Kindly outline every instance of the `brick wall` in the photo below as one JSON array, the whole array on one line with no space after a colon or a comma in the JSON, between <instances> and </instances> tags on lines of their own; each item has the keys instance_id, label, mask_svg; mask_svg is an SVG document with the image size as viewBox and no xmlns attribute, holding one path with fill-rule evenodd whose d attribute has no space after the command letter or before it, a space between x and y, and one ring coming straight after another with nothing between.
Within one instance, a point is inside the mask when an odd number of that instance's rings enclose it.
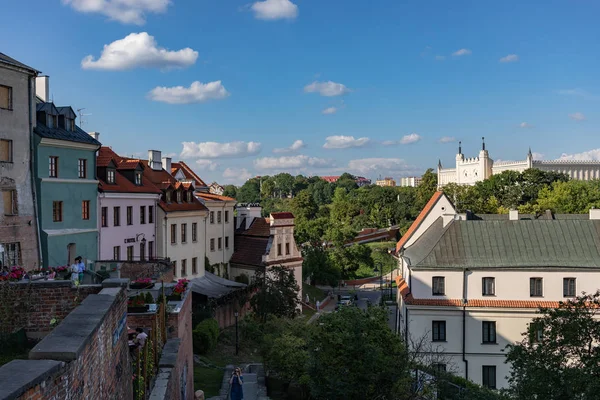
<instances>
[{"instance_id":1,"label":"brick wall","mask_svg":"<svg viewBox=\"0 0 600 400\"><path fill-rule=\"evenodd\" d=\"M186 398L193 399L194 390L193 383L193 352L192 321L192 294L189 286L180 310L176 313L169 313L167 323L167 335L168 339L180 339L179 350L177 356L177 360L173 369L171 381L174 385L172 389L172 394L180 393L182 376L186 386ZM179 394L175 397L166 397L169 398L179 398Z\"/></svg>"},{"instance_id":2,"label":"brick wall","mask_svg":"<svg viewBox=\"0 0 600 400\"><path fill-rule=\"evenodd\" d=\"M157 282L163 281L163 282L168 283L173 282L174 278L172 264L165 261L158 262L125 262L121 263L119 271L120 271L120 278L129 279L132 281L143 278L152 278L157 280Z\"/></svg>"},{"instance_id":3,"label":"brick wall","mask_svg":"<svg viewBox=\"0 0 600 400\"><path fill-rule=\"evenodd\" d=\"M128 281L109 280L104 283L105 288L98 295L90 295L74 310L66 317L64 321L31 351L28 360L13 361L0 368L0 398L10 398L26 400L83 399L132 399L131 365L127 342L126 310L127 299L124 287Z\"/></svg>"}]
</instances>

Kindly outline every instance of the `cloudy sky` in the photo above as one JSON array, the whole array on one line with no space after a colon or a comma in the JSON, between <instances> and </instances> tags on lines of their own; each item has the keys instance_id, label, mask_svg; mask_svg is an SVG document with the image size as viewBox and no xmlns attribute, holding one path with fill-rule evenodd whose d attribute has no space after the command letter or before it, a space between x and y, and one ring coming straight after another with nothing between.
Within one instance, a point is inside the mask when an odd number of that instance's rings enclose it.
<instances>
[{"instance_id":1,"label":"cloudy sky","mask_svg":"<svg viewBox=\"0 0 600 400\"><path fill-rule=\"evenodd\" d=\"M539 1L458 1L268 0L30 0L3 4L1 51L49 75L51 92L56 104L85 108L84 130L101 132L100 140L121 154L145 157L150 148L189 162L205 180L239 184L250 176L286 172L329 176L346 171L371 178L419 174L441 161L452 166L459 139L466 155L476 155L484 135L493 159L523 159L530 145L538 158L600 158L600 35L599 2L548 0L542 8Z\"/></svg>"}]
</instances>

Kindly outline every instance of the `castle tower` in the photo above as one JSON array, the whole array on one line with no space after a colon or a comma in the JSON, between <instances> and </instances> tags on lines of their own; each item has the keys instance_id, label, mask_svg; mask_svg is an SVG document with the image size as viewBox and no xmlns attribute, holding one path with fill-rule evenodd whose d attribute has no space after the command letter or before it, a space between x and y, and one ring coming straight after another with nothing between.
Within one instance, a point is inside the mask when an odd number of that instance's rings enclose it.
<instances>
[{"instance_id":1,"label":"castle tower","mask_svg":"<svg viewBox=\"0 0 600 400\"><path fill-rule=\"evenodd\" d=\"M489 154L485 146L485 137L482 137L482 149L479 154L479 161L480 161L479 165L480 171L479 176L481 180L487 179L493 174L492 170L493 164L493 160L489 156Z\"/></svg>"}]
</instances>

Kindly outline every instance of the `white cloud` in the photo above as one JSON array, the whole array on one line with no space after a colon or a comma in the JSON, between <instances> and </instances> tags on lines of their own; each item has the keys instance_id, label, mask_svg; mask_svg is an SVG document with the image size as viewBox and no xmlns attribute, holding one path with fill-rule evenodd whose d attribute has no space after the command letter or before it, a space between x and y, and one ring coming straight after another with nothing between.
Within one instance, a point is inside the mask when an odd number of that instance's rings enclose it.
<instances>
[{"instance_id":1,"label":"white cloud","mask_svg":"<svg viewBox=\"0 0 600 400\"><path fill-rule=\"evenodd\" d=\"M273 149L273 153L292 153L297 151L305 147L305 143L301 140L297 140L293 142L291 146L284 148L277 148Z\"/></svg>"},{"instance_id":2,"label":"white cloud","mask_svg":"<svg viewBox=\"0 0 600 400\"><path fill-rule=\"evenodd\" d=\"M451 54L454 56L458 56L471 55L472 53L472 51L468 49L464 48L458 50Z\"/></svg>"},{"instance_id":3,"label":"white cloud","mask_svg":"<svg viewBox=\"0 0 600 400\"><path fill-rule=\"evenodd\" d=\"M298 6L289 0L267 0L263 1L258 1L252 4L251 8L254 12L256 18L264 20L293 19L297 18L298 12Z\"/></svg>"},{"instance_id":4,"label":"white cloud","mask_svg":"<svg viewBox=\"0 0 600 400\"><path fill-rule=\"evenodd\" d=\"M329 107L322 110L322 114L326 115L335 114L338 110L338 108L336 107Z\"/></svg>"},{"instance_id":5,"label":"white cloud","mask_svg":"<svg viewBox=\"0 0 600 400\"><path fill-rule=\"evenodd\" d=\"M508 63L515 62L519 61L519 56L515 54L510 54L506 56L501 58L500 58L499 62L504 63Z\"/></svg>"},{"instance_id":6,"label":"white cloud","mask_svg":"<svg viewBox=\"0 0 600 400\"><path fill-rule=\"evenodd\" d=\"M351 90L344 85L340 83L336 83L331 81L324 82L314 81L314 82L304 87L304 92L309 93L318 93L322 96L330 97L343 95L349 93Z\"/></svg>"},{"instance_id":7,"label":"white cloud","mask_svg":"<svg viewBox=\"0 0 600 400\"><path fill-rule=\"evenodd\" d=\"M190 48L186 48L175 51L171 51L157 46L155 38L146 32L132 33L122 39L117 40L107 45L104 45L101 56L96 61L92 55L86 56L81 63L82 69L115 70L123 70L132 69L140 67L165 69L176 68L182 68L190 66L194 64L198 57L198 52Z\"/></svg>"},{"instance_id":8,"label":"white cloud","mask_svg":"<svg viewBox=\"0 0 600 400\"><path fill-rule=\"evenodd\" d=\"M253 174L249 172L246 168L226 168L222 175L226 183L230 183L240 185L249 179L253 177Z\"/></svg>"},{"instance_id":9,"label":"white cloud","mask_svg":"<svg viewBox=\"0 0 600 400\"><path fill-rule=\"evenodd\" d=\"M435 58L435 60L439 61L443 61L447 58L445 56L441 55L436 55Z\"/></svg>"},{"instance_id":10,"label":"white cloud","mask_svg":"<svg viewBox=\"0 0 600 400\"><path fill-rule=\"evenodd\" d=\"M560 158L562 160L569 160L592 161L600 161L600 148L594 149L580 153L572 154L567 154L563 153Z\"/></svg>"},{"instance_id":11,"label":"white cloud","mask_svg":"<svg viewBox=\"0 0 600 400\"><path fill-rule=\"evenodd\" d=\"M62 0L62 4L69 5L78 12L87 13L98 13L107 16L109 19L118 21L122 23L129 24L143 25L146 22L145 17L146 13L164 13L171 2L170 0Z\"/></svg>"},{"instance_id":12,"label":"white cloud","mask_svg":"<svg viewBox=\"0 0 600 400\"><path fill-rule=\"evenodd\" d=\"M352 136L334 135L326 138L326 142L323 146L323 148L330 149L342 149L356 147L362 147L366 145L370 142L370 139L366 137L356 139Z\"/></svg>"},{"instance_id":13,"label":"white cloud","mask_svg":"<svg viewBox=\"0 0 600 400\"><path fill-rule=\"evenodd\" d=\"M281 170L292 169L300 169L308 167L321 168L326 167L330 167L331 163L327 160L319 158L306 156L307 155L298 155L294 156L270 157L257 158L254 162L255 169L277 169Z\"/></svg>"},{"instance_id":14,"label":"white cloud","mask_svg":"<svg viewBox=\"0 0 600 400\"><path fill-rule=\"evenodd\" d=\"M407 165L403 159L395 158L366 158L362 159L349 160L348 167L350 171L365 175L374 174L381 175L394 174L399 174L407 172L414 171L414 167Z\"/></svg>"},{"instance_id":15,"label":"white cloud","mask_svg":"<svg viewBox=\"0 0 600 400\"><path fill-rule=\"evenodd\" d=\"M583 98L595 100L599 98L598 96L593 95L585 90L578 88L572 88L574 89L570 89L558 90L557 93L562 95L573 96L581 97Z\"/></svg>"},{"instance_id":16,"label":"white cloud","mask_svg":"<svg viewBox=\"0 0 600 400\"><path fill-rule=\"evenodd\" d=\"M456 139L455 137L445 136L439 139L440 144L441 143L451 143L456 141Z\"/></svg>"},{"instance_id":17,"label":"white cloud","mask_svg":"<svg viewBox=\"0 0 600 400\"><path fill-rule=\"evenodd\" d=\"M200 160L196 160L196 163L200 168L207 169L210 171L214 171L218 166L219 165L215 162L210 160L204 159L198 159Z\"/></svg>"},{"instance_id":18,"label":"white cloud","mask_svg":"<svg viewBox=\"0 0 600 400\"><path fill-rule=\"evenodd\" d=\"M198 143L192 142L182 142L183 148L180 157L185 158L199 158L204 159L227 158L239 158L254 155L259 153L261 149L261 144L256 142L246 142L239 141L235 142L224 143L210 142L202 142Z\"/></svg>"},{"instance_id":19,"label":"white cloud","mask_svg":"<svg viewBox=\"0 0 600 400\"><path fill-rule=\"evenodd\" d=\"M384 141L381 143L385 146L391 146L401 144L409 144L414 143L420 140L421 140L421 136L415 133L413 133L408 135L403 136L400 140L392 140Z\"/></svg>"},{"instance_id":20,"label":"white cloud","mask_svg":"<svg viewBox=\"0 0 600 400\"><path fill-rule=\"evenodd\" d=\"M157 87L151 90L148 94L148 98L152 100L172 104L184 104L205 102L211 100L220 100L227 97L231 94L226 90L221 81L210 82L205 84L195 80L189 87L178 86L172 87Z\"/></svg>"},{"instance_id":21,"label":"white cloud","mask_svg":"<svg viewBox=\"0 0 600 400\"><path fill-rule=\"evenodd\" d=\"M532 155L533 159L536 160L542 160L544 158L544 154L536 152L533 152Z\"/></svg>"},{"instance_id":22,"label":"white cloud","mask_svg":"<svg viewBox=\"0 0 600 400\"><path fill-rule=\"evenodd\" d=\"M568 115L572 119L576 121L581 121L585 120L585 117L583 113L579 112L576 112Z\"/></svg>"},{"instance_id":23,"label":"white cloud","mask_svg":"<svg viewBox=\"0 0 600 400\"><path fill-rule=\"evenodd\" d=\"M533 128L534 126L526 122L523 122L519 124L519 127L522 128Z\"/></svg>"}]
</instances>

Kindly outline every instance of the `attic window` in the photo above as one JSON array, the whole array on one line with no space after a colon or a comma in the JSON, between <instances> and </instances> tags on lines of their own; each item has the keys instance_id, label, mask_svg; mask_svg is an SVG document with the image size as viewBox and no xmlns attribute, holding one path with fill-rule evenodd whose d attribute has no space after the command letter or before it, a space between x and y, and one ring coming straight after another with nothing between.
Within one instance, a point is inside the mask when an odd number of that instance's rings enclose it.
<instances>
[{"instance_id":1,"label":"attic window","mask_svg":"<svg viewBox=\"0 0 600 400\"><path fill-rule=\"evenodd\" d=\"M69 131L73 131L75 130L74 126L74 121L73 119L65 118L65 130Z\"/></svg>"},{"instance_id":2,"label":"attic window","mask_svg":"<svg viewBox=\"0 0 600 400\"><path fill-rule=\"evenodd\" d=\"M135 184L139 186L142 185L142 173L140 172L136 172L135 175Z\"/></svg>"},{"instance_id":3,"label":"attic window","mask_svg":"<svg viewBox=\"0 0 600 400\"><path fill-rule=\"evenodd\" d=\"M177 202L180 203L182 202L182 193L183 192L179 191L177 193Z\"/></svg>"},{"instance_id":4,"label":"attic window","mask_svg":"<svg viewBox=\"0 0 600 400\"><path fill-rule=\"evenodd\" d=\"M48 114L47 117L47 126L50 128L57 128L58 126L58 116Z\"/></svg>"},{"instance_id":5,"label":"attic window","mask_svg":"<svg viewBox=\"0 0 600 400\"><path fill-rule=\"evenodd\" d=\"M187 202L190 203L192 202L192 194L191 192L187 192Z\"/></svg>"},{"instance_id":6,"label":"attic window","mask_svg":"<svg viewBox=\"0 0 600 400\"><path fill-rule=\"evenodd\" d=\"M166 202L169 203L171 202L171 193L172 192L168 191L166 193Z\"/></svg>"},{"instance_id":7,"label":"attic window","mask_svg":"<svg viewBox=\"0 0 600 400\"><path fill-rule=\"evenodd\" d=\"M116 183L115 182L115 170L113 169L107 169L107 183L112 184Z\"/></svg>"}]
</instances>

